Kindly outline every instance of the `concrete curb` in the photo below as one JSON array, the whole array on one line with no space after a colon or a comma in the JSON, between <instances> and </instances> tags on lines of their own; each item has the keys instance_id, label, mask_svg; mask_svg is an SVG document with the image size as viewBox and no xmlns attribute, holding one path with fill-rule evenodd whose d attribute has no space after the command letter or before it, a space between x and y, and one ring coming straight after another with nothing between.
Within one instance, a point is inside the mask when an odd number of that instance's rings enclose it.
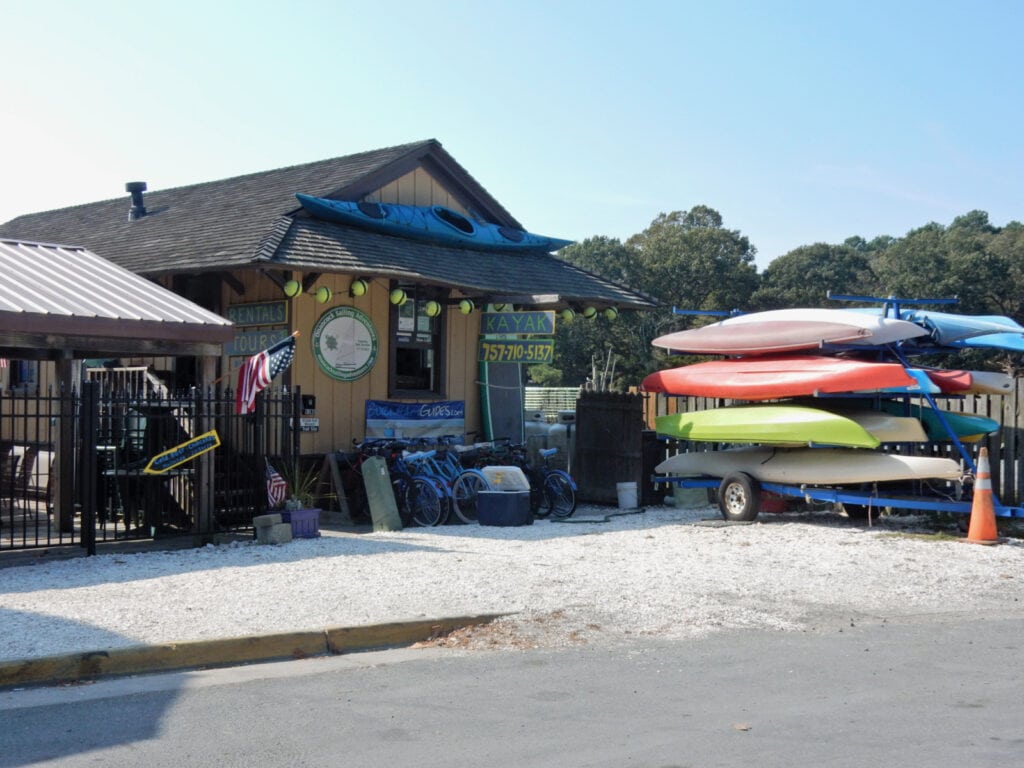
<instances>
[{"instance_id":1,"label":"concrete curb","mask_svg":"<svg viewBox=\"0 0 1024 768\"><path fill-rule=\"evenodd\" d=\"M107 677L303 658L405 646L443 636L464 627L486 624L507 614L482 614L482 615L348 627L327 628L323 630L120 648L22 660L0 662L0 688L73 682Z\"/></svg>"}]
</instances>

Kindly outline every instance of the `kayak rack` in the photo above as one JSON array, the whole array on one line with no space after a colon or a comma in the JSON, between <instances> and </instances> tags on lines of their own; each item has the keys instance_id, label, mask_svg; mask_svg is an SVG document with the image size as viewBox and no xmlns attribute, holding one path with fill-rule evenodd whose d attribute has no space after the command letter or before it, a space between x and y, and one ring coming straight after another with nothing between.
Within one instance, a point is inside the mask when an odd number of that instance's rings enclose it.
<instances>
[{"instance_id":1,"label":"kayak rack","mask_svg":"<svg viewBox=\"0 0 1024 768\"><path fill-rule=\"evenodd\" d=\"M930 392L894 394L893 399L902 399L907 406L911 397L920 398L926 401L960 456L967 471L959 484L956 499L922 495L890 495L867 490L802 484L794 485L755 481L760 489L781 496L819 502L855 505L869 509L895 508L970 515L972 507L971 501L964 501L960 497L964 480L976 476L977 468L973 457L959 438ZM827 298L834 300L883 304L883 317L901 318L901 304L956 304L959 298L931 298L907 299L838 294L828 291ZM718 490L724 477L677 477L654 475L650 478L652 483L674 485L684 488L701 488ZM993 491L992 498L995 515L999 517L1024 518L1024 507L1003 505ZM736 309L730 311L686 310L673 307L672 312L677 315L705 315L731 317L745 313ZM902 348L902 341L884 347L905 369L913 368ZM822 345L834 350L857 349L840 345ZM843 395L838 393L825 399L842 399Z\"/></svg>"}]
</instances>

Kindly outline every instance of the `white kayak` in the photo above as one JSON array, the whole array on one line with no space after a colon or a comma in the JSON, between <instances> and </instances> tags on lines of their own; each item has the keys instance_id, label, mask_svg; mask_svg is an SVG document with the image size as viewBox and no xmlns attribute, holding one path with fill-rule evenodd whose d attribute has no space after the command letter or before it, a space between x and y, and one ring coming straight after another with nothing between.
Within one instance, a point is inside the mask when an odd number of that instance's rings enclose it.
<instances>
[{"instance_id":1,"label":"white kayak","mask_svg":"<svg viewBox=\"0 0 1024 768\"><path fill-rule=\"evenodd\" d=\"M944 458L901 455L861 449L841 448L791 448L745 447L720 451L680 453L665 460L654 469L656 473L670 477L689 477L706 476L721 478L736 472L744 472L759 481L784 484L841 485L926 479L959 480L963 474L958 462Z\"/></svg>"}]
</instances>

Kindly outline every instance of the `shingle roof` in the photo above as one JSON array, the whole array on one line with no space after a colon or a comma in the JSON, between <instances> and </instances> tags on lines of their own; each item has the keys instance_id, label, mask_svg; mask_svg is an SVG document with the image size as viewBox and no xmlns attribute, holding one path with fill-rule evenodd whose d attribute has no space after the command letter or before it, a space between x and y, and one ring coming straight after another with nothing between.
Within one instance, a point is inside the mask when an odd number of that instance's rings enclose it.
<instances>
[{"instance_id":1,"label":"shingle roof","mask_svg":"<svg viewBox=\"0 0 1024 768\"><path fill-rule=\"evenodd\" d=\"M321 272L335 272L415 280L435 285L458 288L469 293L496 297L535 296L539 304L592 301L596 303L638 308L653 306L653 302L631 291L543 252L504 253L438 246L433 244L377 234L364 230L309 218L294 218L290 223L267 266Z\"/></svg>"},{"instance_id":2,"label":"shingle roof","mask_svg":"<svg viewBox=\"0 0 1024 768\"><path fill-rule=\"evenodd\" d=\"M146 216L129 221L130 197L126 194L115 199L18 217L0 226L0 237L76 243L135 273L150 276L257 268L279 264L284 268L314 267L323 271L343 271L394 276L477 291L532 295L553 293L567 300L587 300L637 307L652 307L655 301L597 277L546 254L514 256L441 247L311 220L294 198L296 191L320 197L357 200L420 166L440 181L467 209L493 223L523 227L433 139L328 160L145 194Z\"/></svg>"},{"instance_id":3,"label":"shingle roof","mask_svg":"<svg viewBox=\"0 0 1024 768\"><path fill-rule=\"evenodd\" d=\"M45 340L60 336L66 343L60 345L72 351L85 352L159 349L161 353L172 354L172 348L188 354L220 352L204 345L219 345L234 338L234 329L229 321L150 281L110 262L84 248L0 239L0 348L32 348L45 345Z\"/></svg>"}]
</instances>

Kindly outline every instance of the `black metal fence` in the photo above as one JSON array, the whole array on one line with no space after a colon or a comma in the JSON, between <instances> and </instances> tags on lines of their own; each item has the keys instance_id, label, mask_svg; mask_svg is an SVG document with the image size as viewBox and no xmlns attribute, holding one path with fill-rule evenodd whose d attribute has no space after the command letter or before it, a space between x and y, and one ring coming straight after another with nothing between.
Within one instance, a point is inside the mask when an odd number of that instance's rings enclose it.
<instances>
[{"instance_id":1,"label":"black metal fence","mask_svg":"<svg viewBox=\"0 0 1024 768\"><path fill-rule=\"evenodd\" d=\"M233 391L195 391L166 396L112 390L88 381L78 393L0 394L0 551L78 545L95 552L96 543L187 535L201 540L219 532L251 529L253 517L266 511L265 456L289 461L298 454L298 432L292 428L301 395L298 391L261 393L254 414L236 415ZM215 448L194 456L194 451L217 443Z\"/></svg>"}]
</instances>

